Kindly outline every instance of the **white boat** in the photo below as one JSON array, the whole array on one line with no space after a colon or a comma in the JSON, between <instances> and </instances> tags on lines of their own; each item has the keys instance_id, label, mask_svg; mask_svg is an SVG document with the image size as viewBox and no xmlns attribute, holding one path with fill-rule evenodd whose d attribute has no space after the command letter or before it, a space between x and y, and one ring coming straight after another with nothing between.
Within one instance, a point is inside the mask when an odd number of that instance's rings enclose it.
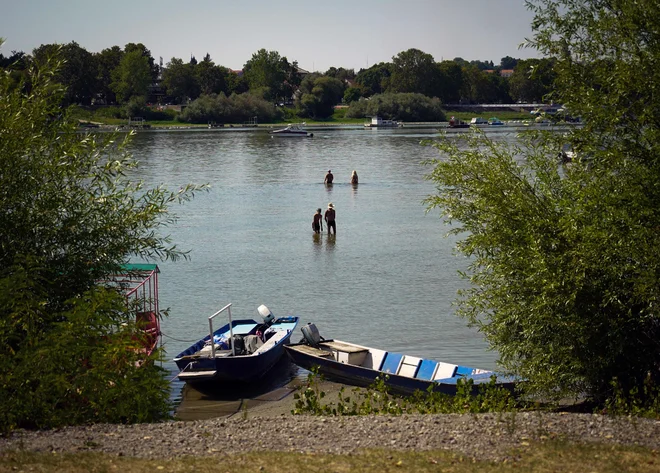
<instances>
[{"instance_id":1,"label":"white boat","mask_svg":"<svg viewBox=\"0 0 660 473\"><path fill-rule=\"evenodd\" d=\"M473 125L487 125L489 121L481 117L474 117L473 119L472 117L470 124Z\"/></svg>"},{"instance_id":2,"label":"white boat","mask_svg":"<svg viewBox=\"0 0 660 473\"><path fill-rule=\"evenodd\" d=\"M292 136L295 137L313 137L313 133L310 133L305 130L302 125L298 124L289 124L288 126L282 129L271 131L271 136L288 137Z\"/></svg>"},{"instance_id":3,"label":"white boat","mask_svg":"<svg viewBox=\"0 0 660 473\"><path fill-rule=\"evenodd\" d=\"M391 120L383 119L377 116L372 117L371 121L364 124L365 128L389 128L402 127L403 125L402 123L397 121Z\"/></svg>"}]
</instances>

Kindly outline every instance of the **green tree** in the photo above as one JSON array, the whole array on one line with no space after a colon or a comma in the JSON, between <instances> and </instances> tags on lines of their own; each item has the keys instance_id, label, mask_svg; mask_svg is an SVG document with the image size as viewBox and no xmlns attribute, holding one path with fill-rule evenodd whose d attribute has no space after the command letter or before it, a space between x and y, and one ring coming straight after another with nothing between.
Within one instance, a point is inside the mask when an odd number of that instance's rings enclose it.
<instances>
[{"instance_id":1,"label":"green tree","mask_svg":"<svg viewBox=\"0 0 660 473\"><path fill-rule=\"evenodd\" d=\"M195 71L196 65L190 63L186 64L180 59L176 58L172 58L163 71L163 77L162 82L166 89L168 95L174 98L176 103L186 103L190 100L196 99L200 94L200 88Z\"/></svg>"},{"instance_id":2,"label":"green tree","mask_svg":"<svg viewBox=\"0 0 660 473\"><path fill-rule=\"evenodd\" d=\"M124 48L124 53L129 53L137 51L148 61L151 80L152 82L157 80L160 72L159 67L156 63L149 49L147 49L145 45L141 43L127 43Z\"/></svg>"},{"instance_id":3,"label":"green tree","mask_svg":"<svg viewBox=\"0 0 660 473\"><path fill-rule=\"evenodd\" d=\"M420 93L426 95L431 95L439 78L435 61L431 55L416 49L410 49L400 53L392 58L392 74L389 81L389 86L386 92L399 92Z\"/></svg>"},{"instance_id":4,"label":"green tree","mask_svg":"<svg viewBox=\"0 0 660 473\"><path fill-rule=\"evenodd\" d=\"M544 102L547 95L554 90L554 82L556 75L554 68L554 60L543 58L545 59L531 59L519 61L515 67L513 74L509 79L510 94L514 100L532 103Z\"/></svg>"},{"instance_id":5,"label":"green tree","mask_svg":"<svg viewBox=\"0 0 660 473\"><path fill-rule=\"evenodd\" d=\"M345 103L350 103L356 101L360 99L362 95L362 91L361 88L357 87L349 87L345 90L344 94L343 99Z\"/></svg>"},{"instance_id":6,"label":"green tree","mask_svg":"<svg viewBox=\"0 0 660 473\"><path fill-rule=\"evenodd\" d=\"M636 402L654 401L645 397L645 385L657 386L660 381L660 311L656 303L660 295L660 189L660 145L659 134L660 98L655 91L660 79L660 42L656 41L660 25L660 5L653 0L596 2L583 0L535 0L526 3L534 13L532 45L545 55L556 58L553 99L584 119L585 127L573 129L569 134L541 133L523 139L519 144L506 146L478 136L463 147L444 139L435 145L444 153L435 163L430 178L438 184L437 195L428 198L429 207L439 207L445 220L455 223L452 233L466 233L457 248L472 259L466 275L473 284L460 298L460 314L479 327L493 348L499 352L504 367L527 379L526 389L550 398L587 396L600 402L613 395L613 383ZM575 154L569 165L559 166L556 153L565 142L571 144Z\"/></svg>"},{"instance_id":7,"label":"green tree","mask_svg":"<svg viewBox=\"0 0 660 473\"><path fill-rule=\"evenodd\" d=\"M249 87L248 82L243 74L239 74L235 72L230 71L226 78L229 92L233 94L242 94L249 91Z\"/></svg>"},{"instance_id":8,"label":"green tree","mask_svg":"<svg viewBox=\"0 0 660 473\"><path fill-rule=\"evenodd\" d=\"M357 83L361 85L364 91L364 96L368 97L375 94L381 94L385 91L384 83L391 75L392 63L379 63L365 70L363 69L359 71L355 79Z\"/></svg>"},{"instance_id":9,"label":"green tree","mask_svg":"<svg viewBox=\"0 0 660 473\"><path fill-rule=\"evenodd\" d=\"M343 81L355 79L356 75L355 74L354 69L346 69L342 67L339 68L331 67L323 74L329 77L333 77Z\"/></svg>"},{"instance_id":10,"label":"green tree","mask_svg":"<svg viewBox=\"0 0 660 473\"><path fill-rule=\"evenodd\" d=\"M66 88L63 98L63 105L80 104L89 105L97 89L97 64L94 56L75 42L64 45L50 44L40 46L33 51L33 57L40 62L44 62L56 54L62 59L62 66L57 70L56 80Z\"/></svg>"},{"instance_id":11,"label":"green tree","mask_svg":"<svg viewBox=\"0 0 660 473\"><path fill-rule=\"evenodd\" d=\"M343 96L345 85L341 80L335 78L310 74L302 82L300 89L300 95L297 101L297 105L299 109L299 113L303 116L314 118L326 118L331 116L334 111L334 106L340 102Z\"/></svg>"},{"instance_id":12,"label":"green tree","mask_svg":"<svg viewBox=\"0 0 660 473\"><path fill-rule=\"evenodd\" d=\"M278 52L261 49L252 55L251 59L246 62L243 69L243 73L251 91L262 90L265 99L273 101L279 101L289 96L291 91L285 85L287 78L289 79L292 66L288 61L286 57L281 57Z\"/></svg>"},{"instance_id":13,"label":"green tree","mask_svg":"<svg viewBox=\"0 0 660 473\"><path fill-rule=\"evenodd\" d=\"M97 71L98 91L107 104L112 104L117 102L115 91L112 89L113 75L113 71L118 68L124 53L119 46L112 46L114 47L103 49L100 53L96 54Z\"/></svg>"},{"instance_id":14,"label":"green tree","mask_svg":"<svg viewBox=\"0 0 660 473\"><path fill-rule=\"evenodd\" d=\"M435 85L435 89L431 95L439 97L443 103L447 104L458 103L461 98L461 91L464 80L464 74L463 69L460 64L454 61L442 61L435 66L438 68L438 79Z\"/></svg>"},{"instance_id":15,"label":"green tree","mask_svg":"<svg viewBox=\"0 0 660 473\"><path fill-rule=\"evenodd\" d=\"M124 54L120 61L119 65L112 73L113 81L111 85L112 90L115 92L118 102L123 103L128 103L134 96L145 101L148 94L149 86L151 83L151 72L148 59L143 54L140 50L136 49Z\"/></svg>"},{"instance_id":16,"label":"green tree","mask_svg":"<svg viewBox=\"0 0 660 473\"><path fill-rule=\"evenodd\" d=\"M138 367L140 333L122 295L103 283L130 258L177 258L184 255L161 231L176 218L168 211L172 203L188 199L198 187L186 186L173 194L162 188L146 189L133 177L136 163L126 151L126 144L113 135L78 134L75 122L68 120L60 105L64 88L53 80L57 73L48 61L28 70L30 90L13 87L6 71L0 72L0 184L0 329L0 431L21 427L46 428L78 423L155 421L169 416L168 381L161 367L148 361Z\"/></svg>"},{"instance_id":17,"label":"green tree","mask_svg":"<svg viewBox=\"0 0 660 473\"><path fill-rule=\"evenodd\" d=\"M501 69L514 69L517 64L519 60L514 58L510 56L506 56L502 58L501 59L499 67Z\"/></svg>"},{"instance_id":18,"label":"green tree","mask_svg":"<svg viewBox=\"0 0 660 473\"><path fill-rule=\"evenodd\" d=\"M473 103L510 103L511 99L508 93L508 84L506 80L500 76L498 72L486 72L474 66L470 66L463 68L462 76L464 80L462 86L462 96Z\"/></svg>"},{"instance_id":19,"label":"green tree","mask_svg":"<svg viewBox=\"0 0 660 473\"><path fill-rule=\"evenodd\" d=\"M202 61L195 66L195 76L199 85L200 93L206 95L223 93L227 94L229 90L227 77L231 73L228 69L214 64L209 54L207 54Z\"/></svg>"}]
</instances>

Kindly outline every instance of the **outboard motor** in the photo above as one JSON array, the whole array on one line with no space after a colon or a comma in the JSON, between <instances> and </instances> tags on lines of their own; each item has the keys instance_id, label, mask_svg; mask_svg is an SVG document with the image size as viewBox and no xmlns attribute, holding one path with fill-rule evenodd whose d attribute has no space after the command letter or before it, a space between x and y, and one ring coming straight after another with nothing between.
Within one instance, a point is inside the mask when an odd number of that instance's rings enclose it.
<instances>
[{"instance_id":1,"label":"outboard motor","mask_svg":"<svg viewBox=\"0 0 660 473\"><path fill-rule=\"evenodd\" d=\"M318 330L316 326L312 323L308 323L301 328L302 333L307 344L308 344L314 347L318 346L318 345L322 339Z\"/></svg>"},{"instance_id":2,"label":"outboard motor","mask_svg":"<svg viewBox=\"0 0 660 473\"><path fill-rule=\"evenodd\" d=\"M271 311L266 306L262 304L257 309L260 315L262 316L264 324L268 326L272 325L275 319L275 318Z\"/></svg>"}]
</instances>

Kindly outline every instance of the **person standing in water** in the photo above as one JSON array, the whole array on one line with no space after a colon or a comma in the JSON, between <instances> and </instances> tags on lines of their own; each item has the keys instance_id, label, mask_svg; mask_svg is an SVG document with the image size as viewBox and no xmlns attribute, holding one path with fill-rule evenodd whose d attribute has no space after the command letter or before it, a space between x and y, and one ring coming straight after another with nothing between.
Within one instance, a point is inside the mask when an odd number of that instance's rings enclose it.
<instances>
[{"instance_id":1,"label":"person standing in water","mask_svg":"<svg viewBox=\"0 0 660 473\"><path fill-rule=\"evenodd\" d=\"M320 208L319 207L313 217L313 220L312 227L315 233L320 233L320 231L323 231L322 222L322 209Z\"/></svg>"},{"instance_id":2,"label":"person standing in water","mask_svg":"<svg viewBox=\"0 0 660 473\"><path fill-rule=\"evenodd\" d=\"M329 203L328 208L325 213L324 217L328 231L328 234L330 234L332 228L332 233L336 235L336 229L335 216L336 216L333 203Z\"/></svg>"},{"instance_id":3,"label":"person standing in water","mask_svg":"<svg viewBox=\"0 0 660 473\"><path fill-rule=\"evenodd\" d=\"M357 185L358 183L358 176L355 170L353 170L352 173L351 177L350 182L352 185Z\"/></svg>"},{"instance_id":4,"label":"person standing in water","mask_svg":"<svg viewBox=\"0 0 660 473\"><path fill-rule=\"evenodd\" d=\"M328 170L328 172L325 177L324 182L324 184L328 185L332 185L334 177L330 170Z\"/></svg>"}]
</instances>

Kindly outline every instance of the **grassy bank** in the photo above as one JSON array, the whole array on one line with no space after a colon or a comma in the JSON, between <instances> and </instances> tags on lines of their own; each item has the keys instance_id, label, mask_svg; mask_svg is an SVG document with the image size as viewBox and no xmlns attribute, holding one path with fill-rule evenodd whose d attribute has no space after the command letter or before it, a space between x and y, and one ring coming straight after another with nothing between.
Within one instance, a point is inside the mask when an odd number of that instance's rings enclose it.
<instances>
[{"instance_id":1,"label":"grassy bank","mask_svg":"<svg viewBox=\"0 0 660 473\"><path fill-rule=\"evenodd\" d=\"M121 471L150 473L154 471L210 473L218 471L245 472L263 471L273 473L306 472L394 472L411 471L420 472L472 473L479 472L495 473L517 471L540 472L577 472L594 471L608 473L632 471L640 473L660 471L660 459L657 451L643 448L611 446L593 444L585 445L556 441L539 443L525 443L508 453L509 460L497 462L476 460L448 451L407 452L387 450L374 450L348 455L272 452L267 451L228 455L217 453L212 457L185 457L153 460L122 457L93 453L94 445L81 446L91 452L72 454L13 452L0 454L0 472L31 471L65 472L70 473ZM222 451L222 445L218 445L218 451Z\"/></svg>"},{"instance_id":2,"label":"grassy bank","mask_svg":"<svg viewBox=\"0 0 660 473\"><path fill-rule=\"evenodd\" d=\"M284 119L272 122L260 123L259 126L283 126L289 123L300 123L304 122L309 125L361 125L367 122L367 118L345 118L346 108L337 108L332 116L326 119L318 120L300 117L287 111ZM94 111L76 107L70 110L74 118L87 122L113 126L127 125L127 119L112 117L102 108ZM472 112L460 112L446 111L447 117L454 116L462 120L467 121L474 117L481 117L486 119L495 116L502 120L518 120L534 118L527 113L510 111L476 113ZM174 117L170 120L147 120L146 123L155 128L161 127L165 128L170 127L204 127L206 124L194 124L179 122ZM235 127L243 125L240 123L230 124Z\"/></svg>"}]
</instances>

